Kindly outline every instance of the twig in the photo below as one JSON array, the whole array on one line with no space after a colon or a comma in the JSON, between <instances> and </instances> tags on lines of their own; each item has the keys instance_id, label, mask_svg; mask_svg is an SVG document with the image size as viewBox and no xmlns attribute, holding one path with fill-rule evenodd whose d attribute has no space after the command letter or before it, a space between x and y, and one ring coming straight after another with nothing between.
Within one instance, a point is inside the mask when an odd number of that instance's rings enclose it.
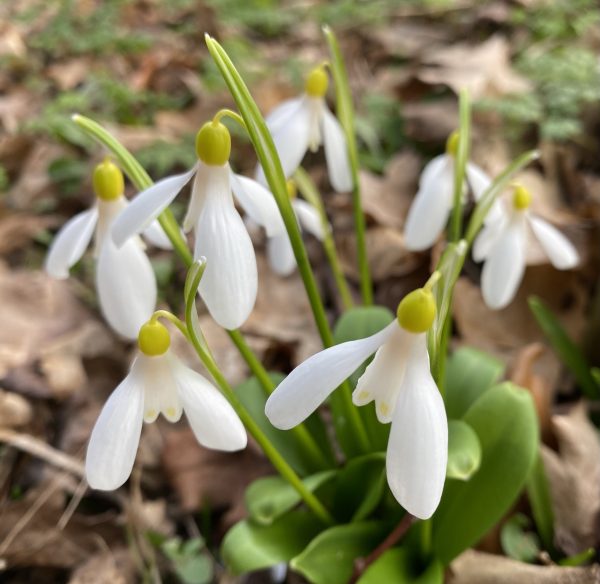
<instances>
[{"instance_id":1,"label":"twig","mask_svg":"<svg viewBox=\"0 0 600 584\"><path fill-rule=\"evenodd\" d=\"M384 541L367 556L363 558L357 558L354 563L354 571L352 577L348 584L355 584L359 579L367 568L373 563L390 548L400 540L407 532L416 519L413 515L406 513L394 530L390 533Z\"/></svg>"}]
</instances>

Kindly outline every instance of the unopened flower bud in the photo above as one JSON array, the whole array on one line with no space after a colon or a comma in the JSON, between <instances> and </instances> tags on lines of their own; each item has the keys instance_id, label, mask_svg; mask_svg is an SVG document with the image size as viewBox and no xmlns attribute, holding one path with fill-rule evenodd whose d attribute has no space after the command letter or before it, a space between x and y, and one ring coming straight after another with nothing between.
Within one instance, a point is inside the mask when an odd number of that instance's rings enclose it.
<instances>
[{"instance_id":1,"label":"unopened flower bud","mask_svg":"<svg viewBox=\"0 0 600 584\"><path fill-rule=\"evenodd\" d=\"M220 122L211 121L204 124L197 134L195 143L197 156L204 163L211 166L222 166L229 160L231 149L231 137L228 129Z\"/></svg>"},{"instance_id":2,"label":"unopened flower bud","mask_svg":"<svg viewBox=\"0 0 600 584\"><path fill-rule=\"evenodd\" d=\"M93 185L94 191L97 197L105 201L112 201L117 199L123 195L124 191L124 179L121 170L108 158L96 166L93 173Z\"/></svg>"},{"instance_id":3,"label":"unopened flower bud","mask_svg":"<svg viewBox=\"0 0 600 584\"><path fill-rule=\"evenodd\" d=\"M170 336L166 327L158 321L149 321L140 328L138 336L138 346L142 353L148 356L158 356L162 355L169 349L170 343Z\"/></svg>"},{"instance_id":4,"label":"unopened flower bud","mask_svg":"<svg viewBox=\"0 0 600 584\"><path fill-rule=\"evenodd\" d=\"M515 209L522 211L528 209L531 203L532 197L530 191L521 185L516 185L513 195L513 204Z\"/></svg>"},{"instance_id":5,"label":"unopened flower bud","mask_svg":"<svg viewBox=\"0 0 600 584\"><path fill-rule=\"evenodd\" d=\"M305 81L305 93L311 97L318 98L324 97L327 91L329 82L327 74L323 65L315 68L310 72Z\"/></svg>"},{"instance_id":6,"label":"unopened flower bud","mask_svg":"<svg viewBox=\"0 0 600 584\"><path fill-rule=\"evenodd\" d=\"M431 291L423 288L415 290L404 297L398 306L397 313L398 322L402 328L412 333L422 333L427 331L433 323L436 313L436 307L435 300Z\"/></svg>"}]
</instances>

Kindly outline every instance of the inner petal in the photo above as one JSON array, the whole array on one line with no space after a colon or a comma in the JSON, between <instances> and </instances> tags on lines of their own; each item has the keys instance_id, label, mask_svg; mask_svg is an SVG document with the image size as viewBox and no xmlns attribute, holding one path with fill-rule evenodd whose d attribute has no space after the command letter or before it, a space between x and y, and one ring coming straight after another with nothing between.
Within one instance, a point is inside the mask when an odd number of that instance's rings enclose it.
<instances>
[{"instance_id":1,"label":"inner petal","mask_svg":"<svg viewBox=\"0 0 600 584\"><path fill-rule=\"evenodd\" d=\"M142 368L144 383L144 421L148 423L154 422L160 413L170 422L175 422L179 420L182 414L182 408L169 361L165 355L151 357L141 354L138 359Z\"/></svg>"}]
</instances>

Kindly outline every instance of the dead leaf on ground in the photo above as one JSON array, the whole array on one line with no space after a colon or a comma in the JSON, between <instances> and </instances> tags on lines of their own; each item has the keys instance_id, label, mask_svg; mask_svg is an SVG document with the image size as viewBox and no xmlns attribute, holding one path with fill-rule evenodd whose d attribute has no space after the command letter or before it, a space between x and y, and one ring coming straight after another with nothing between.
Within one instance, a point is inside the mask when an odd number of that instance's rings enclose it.
<instances>
[{"instance_id":1,"label":"dead leaf on ground","mask_svg":"<svg viewBox=\"0 0 600 584\"><path fill-rule=\"evenodd\" d=\"M92 556L74 570L68 584L133 584L137 581L136 574L136 569L129 551L126 547L98 553Z\"/></svg>"},{"instance_id":2,"label":"dead leaf on ground","mask_svg":"<svg viewBox=\"0 0 600 584\"><path fill-rule=\"evenodd\" d=\"M449 584L600 584L600 566L596 565L584 567L538 566L528 564L504 557L472 550L467 550L450 565L451 575Z\"/></svg>"},{"instance_id":3,"label":"dead leaf on ground","mask_svg":"<svg viewBox=\"0 0 600 584\"><path fill-rule=\"evenodd\" d=\"M27 425L31 421L33 413L31 406L27 400L16 393L4 391L0 388L0 428L16 428Z\"/></svg>"},{"instance_id":4,"label":"dead leaf on ground","mask_svg":"<svg viewBox=\"0 0 600 584\"><path fill-rule=\"evenodd\" d=\"M598 526L600 519L600 441L597 429L589 420L586 406L581 402L566 415L555 415L552 419L555 434L559 444L558 453L544 446L542 452L549 481L555 519L555 540L557 545L569 555L579 553L590 547L596 547L599 542Z\"/></svg>"}]
</instances>

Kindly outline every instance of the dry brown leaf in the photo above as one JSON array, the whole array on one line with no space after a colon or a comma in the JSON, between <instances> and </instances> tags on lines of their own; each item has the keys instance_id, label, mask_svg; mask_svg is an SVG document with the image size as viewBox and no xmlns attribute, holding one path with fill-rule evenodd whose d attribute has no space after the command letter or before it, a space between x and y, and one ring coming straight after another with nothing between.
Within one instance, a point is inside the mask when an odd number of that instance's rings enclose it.
<instances>
[{"instance_id":1,"label":"dry brown leaf","mask_svg":"<svg viewBox=\"0 0 600 584\"><path fill-rule=\"evenodd\" d=\"M56 222L48 216L42 216L22 213L8 214L4 214L0 207L0 255L5 255L17 250L24 249L36 235Z\"/></svg>"},{"instance_id":2,"label":"dry brown leaf","mask_svg":"<svg viewBox=\"0 0 600 584\"><path fill-rule=\"evenodd\" d=\"M386 56L391 56L404 58L413 57L418 57L434 44L438 45L450 41L448 30L441 26L437 26L430 22L423 24L416 22L395 22L387 27L376 27L371 31L370 40L374 40L380 44Z\"/></svg>"},{"instance_id":3,"label":"dry brown leaf","mask_svg":"<svg viewBox=\"0 0 600 584\"><path fill-rule=\"evenodd\" d=\"M92 556L75 569L69 580L68 584L134 584L137 580L135 566L132 560L129 550L125 548L119 548L117 549L98 553Z\"/></svg>"},{"instance_id":4,"label":"dry brown leaf","mask_svg":"<svg viewBox=\"0 0 600 584\"><path fill-rule=\"evenodd\" d=\"M16 428L27 425L31 420L33 414L31 406L27 400L16 393L4 391L0 388L0 428Z\"/></svg>"},{"instance_id":5,"label":"dry brown leaf","mask_svg":"<svg viewBox=\"0 0 600 584\"><path fill-rule=\"evenodd\" d=\"M405 120L405 130L408 137L418 142L443 145L449 136L458 127L458 106L455 98L447 98L426 102L419 101L403 104L402 113Z\"/></svg>"},{"instance_id":6,"label":"dry brown leaf","mask_svg":"<svg viewBox=\"0 0 600 584\"><path fill-rule=\"evenodd\" d=\"M569 555L579 553L590 547L595 547L600 541L598 530L600 515L600 441L597 429L588 419L586 406L581 402L566 415L555 415L552 419L554 430L559 446L559 453L544 447L542 452L549 480L555 518L555 540L557 545Z\"/></svg>"},{"instance_id":7,"label":"dry brown leaf","mask_svg":"<svg viewBox=\"0 0 600 584\"><path fill-rule=\"evenodd\" d=\"M68 91L74 89L84 81L89 78L90 69L92 64L89 58L82 57L60 62L49 66L46 72L49 78L53 80L61 91Z\"/></svg>"},{"instance_id":8,"label":"dry brown leaf","mask_svg":"<svg viewBox=\"0 0 600 584\"><path fill-rule=\"evenodd\" d=\"M422 59L426 66L419 71L418 78L427 83L447 85L457 93L462 89L467 89L472 99L477 99L487 96L495 96L511 93L517 93L529 91L531 86L529 82L514 71L510 61L510 48L508 40L500 35L494 35L486 41L476 46L464 43L447 46L436 47L426 53Z\"/></svg>"},{"instance_id":9,"label":"dry brown leaf","mask_svg":"<svg viewBox=\"0 0 600 584\"><path fill-rule=\"evenodd\" d=\"M596 565L584 567L536 566L505 557L471 550L467 550L450 565L451 575L449 584L600 584L600 566Z\"/></svg>"}]
</instances>

